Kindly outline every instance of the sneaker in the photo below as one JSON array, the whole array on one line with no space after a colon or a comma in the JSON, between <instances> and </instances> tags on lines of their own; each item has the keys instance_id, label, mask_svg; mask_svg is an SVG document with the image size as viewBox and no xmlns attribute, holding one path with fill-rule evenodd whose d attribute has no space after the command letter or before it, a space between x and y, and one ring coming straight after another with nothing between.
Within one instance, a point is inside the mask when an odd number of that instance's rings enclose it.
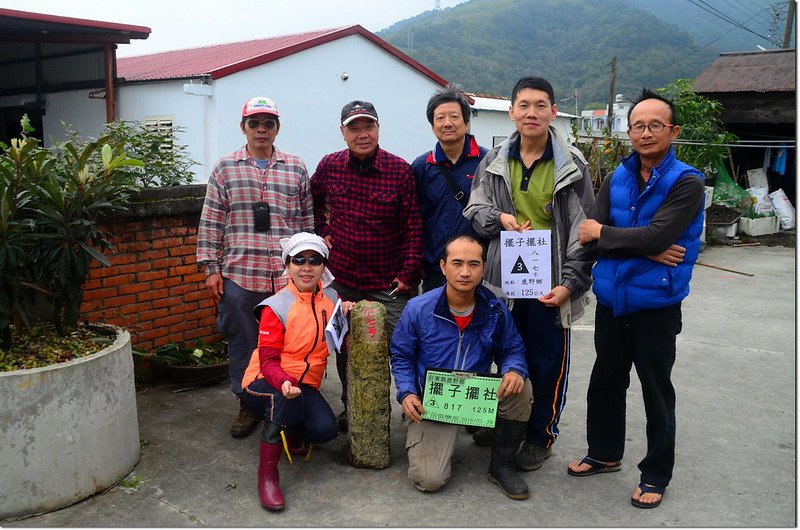
<instances>
[{"instance_id":1,"label":"sneaker","mask_svg":"<svg viewBox=\"0 0 800 530\"><path fill-rule=\"evenodd\" d=\"M532 471L541 468L545 460L552 456L552 448L544 448L526 441L524 441L520 449L515 456L515 463L517 468L526 471Z\"/></svg>"},{"instance_id":2,"label":"sneaker","mask_svg":"<svg viewBox=\"0 0 800 530\"><path fill-rule=\"evenodd\" d=\"M344 410L337 418L337 423L339 431L343 433L348 433L349 426L347 410Z\"/></svg>"},{"instance_id":3,"label":"sneaker","mask_svg":"<svg viewBox=\"0 0 800 530\"><path fill-rule=\"evenodd\" d=\"M261 419L251 412L249 408L245 406L244 402L240 398L240 409L237 417L231 425L230 430L231 436L236 437L245 437L249 435L253 432Z\"/></svg>"}]
</instances>

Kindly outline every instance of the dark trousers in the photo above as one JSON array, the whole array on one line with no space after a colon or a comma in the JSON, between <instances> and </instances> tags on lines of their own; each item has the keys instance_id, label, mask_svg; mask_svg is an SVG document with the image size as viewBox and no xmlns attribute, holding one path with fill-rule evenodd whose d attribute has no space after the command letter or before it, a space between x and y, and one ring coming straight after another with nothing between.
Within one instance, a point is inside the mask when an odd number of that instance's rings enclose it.
<instances>
[{"instance_id":1,"label":"dark trousers","mask_svg":"<svg viewBox=\"0 0 800 530\"><path fill-rule=\"evenodd\" d=\"M598 303L596 308L595 337L596 359L591 376L587 397L587 429L588 453L591 458L602 461L620 461L624 454L626 415L626 393L629 386L631 365L635 366L641 383L646 419L647 454L639 464L642 482L665 488L671 480L674 463L676 423L675 414L675 393L671 380L671 372L676 356L676 337L681 331L681 303L662 308L642 311L614 317L612 309Z\"/></svg>"},{"instance_id":2,"label":"dark trousers","mask_svg":"<svg viewBox=\"0 0 800 530\"><path fill-rule=\"evenodd\" d=\"M332 410L318 389L304 384L300 385L302 392L296 399L286 399L280 390L274 388L263 379L257 379L246 388L243 397L246 406L258 416L266 421L272 421L299 433L302 440L315 443L324 443L334 438L338 433L336 419Z\"/></svg>"},{"instance_id":3,"label":"dark trousers","mask_svg":"<svg viewBox=\"0 0 800 530\"><path fill-rule=\"evenodd\" d=\"M438 262L432 265L425 263L423 265L424 275L424 279L422 283L422 291L427 292L433 289L441 286L445 284L446 280L442 273Z\"/></svg>"},{"instance_id":4,"label":"dark trousers","mask_svg":"<svg viewBox=\"0 0 800 530\"><path fill-rule=\"evenodd\" d=\"M244 289L231 280L224 279L223 287L224 293L218 306L217 323L218 330L226 338L229 357L229 367L230 387L233 392L241 397L242 393L242 379L253 352L257 345L259 322L255 319L253 308L271 294L255 292Z\"/></svg>"},{"instance_id":5,"label":"dark trousers","mask_svg":"<svg viewBox=\"0 0 800 530\"><path fill-rule=\"evenodd\" d=\"M560 326L558 322L559 308L551 308L534 299L515 299L511 312L515 323L525 346L529 375L533 388L533 405L526 432L526 441L544 448L550 447L556 440L559 432L558 425L566 399L570 361L570 330Z\"/></svg>"}]
</instances>

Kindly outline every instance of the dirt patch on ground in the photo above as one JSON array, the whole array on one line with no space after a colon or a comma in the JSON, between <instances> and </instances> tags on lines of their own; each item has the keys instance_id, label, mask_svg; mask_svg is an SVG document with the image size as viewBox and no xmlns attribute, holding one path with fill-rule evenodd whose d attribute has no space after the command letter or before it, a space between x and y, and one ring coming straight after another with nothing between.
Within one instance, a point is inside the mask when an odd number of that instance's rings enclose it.
<instances>
[{"instance_id":1,"label":"dirt patch on ground","mask_svg":"<svg viewBox=\"0 0 800 530\"><path fill-rule=\"evenodd\" d=\"M708 227L707 230L706 243L709 245L748 245L757 244L761 246L796 248L796 230L781 231L777 233L758 236L750 236L743 233L737 234L737 238L719 238L714 236L713 230Z\"/></svg>"}]
</instances>

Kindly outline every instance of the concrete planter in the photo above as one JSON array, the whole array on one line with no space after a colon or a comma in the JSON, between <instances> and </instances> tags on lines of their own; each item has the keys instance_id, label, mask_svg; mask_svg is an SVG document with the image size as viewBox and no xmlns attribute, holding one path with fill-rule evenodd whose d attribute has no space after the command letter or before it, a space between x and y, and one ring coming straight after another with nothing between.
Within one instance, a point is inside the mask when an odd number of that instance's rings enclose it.
<instances>
[{"instance_id":1,"label":"concrete planter","mask_svg":"<svg viewBox=\"0 0 800 530\"><path fill-rule=\"evenodd\" d=\"M38 514L67 506L117 483L129 473L140 458L140 448L130 336L127 331L113 327L117 334L114 343L94 355L47 367L0 373L0 519Z\"/></svg>"}]
</instances>

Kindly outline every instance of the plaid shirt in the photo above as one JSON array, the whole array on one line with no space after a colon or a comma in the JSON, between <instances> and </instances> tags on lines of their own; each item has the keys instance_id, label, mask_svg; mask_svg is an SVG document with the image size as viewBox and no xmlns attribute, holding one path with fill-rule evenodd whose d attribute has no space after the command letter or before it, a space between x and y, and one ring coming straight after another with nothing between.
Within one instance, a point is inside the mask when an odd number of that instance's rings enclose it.
<instances>
[{"instance_id":1,"label":"plaid shirt","mask_svg":"<svg viewBox=\"0 0 800 530\"><path fill-rule=\"evenodd\" d=\"M413 288L421 279L422 239L421 216L413 177L408 162L379 148L373 162L363 170L359 169L359 161L351 158L349 149L327 155L321 160L311 180L311 192L313 196L315 231L322 237L331 235L332 243L328 266L338 282L348 287L365 291L388 290L394 277Z\"/></svg>"},{"instance_id":2,"label":"plaid shirt","mask_svg":"<svg viewBox=\"0 0 800 530\"><path fill-rule=\"evenodd\" d=\"M219 159L209 179L197 237L197 262L205 267L206 275L220 273L244 289L256 292L276 292L287 284L287 278L281 276L285 266L281 259L280 239L302 231L313 232L313 209L307 170L303 161L297 156L274 149L267 169L259 169L245 148ZM260 201L268 202L270 210L270 229L266 232L258 232L254 230L253 204Z\"/></svg>"}]
</instances>

